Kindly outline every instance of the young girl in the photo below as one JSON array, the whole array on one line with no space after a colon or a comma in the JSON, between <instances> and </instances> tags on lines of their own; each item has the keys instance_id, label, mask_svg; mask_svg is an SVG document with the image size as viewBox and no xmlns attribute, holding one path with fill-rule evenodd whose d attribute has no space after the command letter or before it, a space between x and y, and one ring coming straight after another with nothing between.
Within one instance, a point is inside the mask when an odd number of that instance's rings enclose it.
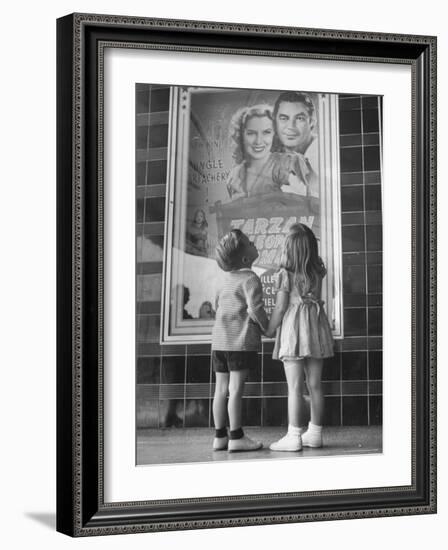
<instances>
[{"instance_id":1,"label":"young girl","mask_svg":"<svg viewBox=\"0 0 448 550\"><path fill-rule=\"evenodd\" d=\"M271 444L270 449L276 451L300 451L302 446L313 447L322 447L322 430L324 399L321 379L322 375L323 359L333 355L333 340L329 323L320 299L321 295L322 280L326 273L324 265L318 254L317 242L313 232L305 225L300 223L292 225L284 243L276 282L277 290L276 303L266 335L271 337L277 329L273 358L283 360L288 389L288 432L281 440ZM310 395L311 417L307 430L303 433L300 417L305 378Z\"/></svg>"}]
</instances>

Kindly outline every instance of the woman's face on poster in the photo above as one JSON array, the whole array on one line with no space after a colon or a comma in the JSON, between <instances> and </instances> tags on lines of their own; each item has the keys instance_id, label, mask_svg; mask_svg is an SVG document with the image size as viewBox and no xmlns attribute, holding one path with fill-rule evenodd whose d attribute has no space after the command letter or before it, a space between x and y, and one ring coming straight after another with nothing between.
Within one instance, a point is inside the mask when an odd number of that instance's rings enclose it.
<instances>
[{"instance_id":1,"label":"woman's face on poster","mask_svg":"<svg viewBox=\"0 0 448 550\"><path fill-rule=\"evenodd\" d=\"M243 130L243 146L246 158L249 160L259 160L269 155L271 150L274 136L274 131L273 122L268 116L254 116L246 122L246 126Z\"/></svg>"}]
</instances>

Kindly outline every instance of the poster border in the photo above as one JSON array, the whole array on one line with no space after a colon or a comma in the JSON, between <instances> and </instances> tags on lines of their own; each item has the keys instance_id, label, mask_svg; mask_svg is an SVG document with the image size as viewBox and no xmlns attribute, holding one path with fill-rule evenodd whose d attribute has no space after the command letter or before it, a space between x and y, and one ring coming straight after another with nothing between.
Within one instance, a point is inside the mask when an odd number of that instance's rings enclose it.
<instances>
[{"instance_id":1,"label":"poster border","mask_svg":"<svg viewBox=\"0 0 448 550\"><path fill-rule=\"evenodd\" d=\"M72 536L83 536L184 529L190 529L432 513L436 511L436 37L282 27L85 14L73 14L57 20L57 120L57 290L58 294L57 315L57 530ZM411 65L412 79L412 386L412 485L403 487L328 491L139 502L104 503L103 483L102 415L103 407L103 215L103 65L104 47L147 49L170 51L255 55Z\"/></svg>"}]
</instances>

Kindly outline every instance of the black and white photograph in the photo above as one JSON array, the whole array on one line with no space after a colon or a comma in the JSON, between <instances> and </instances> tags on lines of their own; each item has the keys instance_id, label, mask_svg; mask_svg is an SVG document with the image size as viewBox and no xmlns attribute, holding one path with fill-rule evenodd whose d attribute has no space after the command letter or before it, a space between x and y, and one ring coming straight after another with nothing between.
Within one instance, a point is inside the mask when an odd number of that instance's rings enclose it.
<instances>
[{"instance_id":1,"label":"black and white photograph","mask_svg":"<svg viewBox=\"0 0 448 550\"><path fill-rule=\"evenodd\" d=\"M383 393L382 380L382 97L378 95L340 94L322 91L215 88L141 83L135 84L136 190L136 465L144 465L242 460L313 459L323 456L377 454L382 452Z\"/></svg>"}]
</instances>

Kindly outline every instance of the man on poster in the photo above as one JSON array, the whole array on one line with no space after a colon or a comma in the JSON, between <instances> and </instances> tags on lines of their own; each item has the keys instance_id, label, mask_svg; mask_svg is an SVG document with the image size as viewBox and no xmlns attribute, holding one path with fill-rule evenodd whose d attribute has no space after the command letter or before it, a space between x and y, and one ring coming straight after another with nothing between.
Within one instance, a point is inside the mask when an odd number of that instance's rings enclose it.
<instances>
[{"instance_id":1,"label":"man on poster","mask_svg":"<svg viewBox=\"0 0 448 550\"><path fill-rule=\"evenodd\" d=\"M310 96L302 92L286 91L279 95L275 103L273 113L276 135L273 149L282 152L299 154L302 175L308 187L308 195L319 197L318 180L317 175L306 155L316 142L315 128L316 124L315 106ZM303 185L299 178L290 178L289 185L283 186L282 190L291 193L304 194Z\"/></svg>"}]
</instances>

